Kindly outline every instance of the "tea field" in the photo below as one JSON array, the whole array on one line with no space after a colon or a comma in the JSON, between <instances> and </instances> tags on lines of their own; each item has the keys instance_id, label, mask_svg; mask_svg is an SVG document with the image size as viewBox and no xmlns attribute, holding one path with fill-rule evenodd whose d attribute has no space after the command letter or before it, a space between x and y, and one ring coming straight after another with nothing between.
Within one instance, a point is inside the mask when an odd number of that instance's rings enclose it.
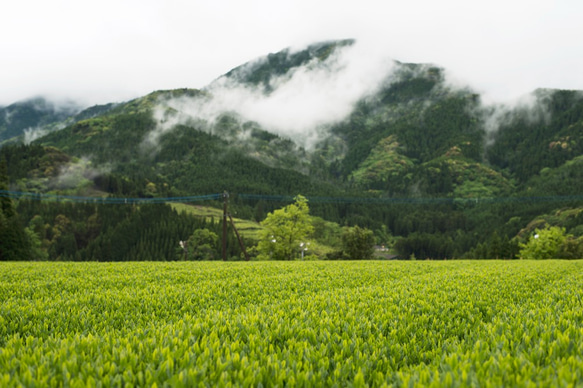
<instances>
[{"instance_id":1,"label":"tea field","mask_svg":"<svg viewBox=\"0 0 583 388\"><path fill-rule=\"evenodd\" d=\"M580 386L583 382L583 261L325 262L305 262L37 263L0 263L0 386L6 387L213 386L484 386Z\"/></svg>"}]
</instances>

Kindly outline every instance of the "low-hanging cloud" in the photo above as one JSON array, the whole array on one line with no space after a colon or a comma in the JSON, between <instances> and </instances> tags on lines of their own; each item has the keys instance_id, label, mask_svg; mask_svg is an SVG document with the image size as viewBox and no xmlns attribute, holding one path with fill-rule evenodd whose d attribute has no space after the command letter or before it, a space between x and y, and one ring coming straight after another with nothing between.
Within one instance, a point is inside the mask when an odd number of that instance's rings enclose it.
<instances>
[{"instance_id":1,"label":"low-hanging cloud","mask_svg":"<svg viewBox=\"0 0 583 388\"><path fill-rule=\"evenodd\" d=\"M26 128L23 132L23 142L27 145L40 138L54 131L61 130L67 126L66 122L62 122L64 123L59 123L53 124L46 126L39 126Z\"/></svg>"},{"instance_id":2,"label":"low-hanging cloud","mask_svg":"<svg viewBox=\"0 0 583 388\"><path fill-rule=\"evenodd\" d=\"M485 133L485 146L488 147L495 143L496 137L501 128L514 124L518 119L530 125L547 124L551 122L552 116L550 105L553 95L559 90L541 88L525 93L518 95L506 96L503 98L496 99L489 93L465 82L452 71L444 69L444 83L449 90L463 90L474 94L479 95L478 104L470 108L469 114L473 116L481 122ZM583 98L583 92L580 97Z\"/></svg>"},{"instance_id":3,"label":"low-hanging cloud","mask_svg":"<svg viewBox=\"0 0 583 388\"><path fill-rule=\"evenodd\" d=\"M344 119L351 113L356 102L379 89L397 65L393 60L381 54L380 50L372 50L368 47L356 43L349 46L339 47L325 60L314 58L306 65L294 68L284 75L270 79L268 85L251 85L240 83L237 79L229 77L221 77L210 85L206 90L211 97L205 98L180 98L162 101L155 113L155 118L160 124L156 131L151 134L148 141L153 144L160 135L177 124L199 119L212 124L220 116L225 113L235 114L244 120L258 123L263 129L292 140L306 149L311 149L325 134L327 127ZM167 114L169 108L173 111L172 115ZM271 92L265 93L266 86Z\"/></svg>"},{"instance_id":4,"label":"low-hanging cloud","mask_svg":"<svg viewBox=\"0 0 583 388\"><path fill-rule=\"evenodd\" d=\"M153 113L158 127L148 135L145 143L156 147L160 136L180 123L212 132L215 124L225 113L235 116L242 122L255 122L263 129L293 141L308 151L314 149L320 141L329 137L331 126L344 120L353 112L356 103L405 77L427 77L435 66L430 64L411 66L403 65L390 58L382 47L357 41L351 45L339 46L325 61L315 57L303 65L291 69L283 75L273 76L264 84L254 85L240 81L248 72L252 72L267 61L267 57L263 57L236 69L233 76L223 76L213 82L197 97L166 98L161 100ZM457 91L480 94L481 102L471 113L483 123L486 136L485 146L492 144L500 127L518 118L525 120L530 124L550 121L548 102L554 91L541 89L517 98L507 100L503 103L496 102L476 91L467 83L446 69L440 68L441 80L433 91L436 95ZM409 101L420 106L415 109L422 111L432 105L432 98L424 101ZM395 107L385 113L396 117L382 117L388 123L399 116L399 109ZM235 140L244 141L248 139L249 133L241 126ZM407 103L400 108L408 111ZM289 50L287 55L292 55L295 51Z\"/></svg>"},{"instance_id":5,"label":"low-hanging cloud","mask_svg":"<svg viewBox=\"0 0 583 388\"><path fill-rule=\"evenodd\" d=\"M479 106L479 112L474 113L481 119L486 135L485 145L488 146L494 144L498 132L503 126L512 124L517 120L522 120L531 126L540 123L548 124L551 120L551 112L549 108L549 104L552 96L556 91L547 89L539 89L521 97L503 104L501 103L486 103Z\"/></svg>"},{"instance_id":6,"label":"low-hanging cloud","mask_svg":"<svg viewBox=\"0 0 583 388\"><path fill-rule=\"evenodd\" d=\"M49 130L42 127L31 127L27 128L23 131L24 135L24 144L29 144L35 140L42 137L46 135L50 132Z\"/></svg>"},{"instance_id":7,"label":"low-hanging cloud","mask_svg":"<svg viewBox=\"0 0 583 388\"><path fill-rule=\"evenodd\" d=\"M92 180L98 176L109 173L111 170L110 166L106 165L101 165L95 168L88 157L84 157L73 163L68 163L60 167L58 175L52 178L49 183L49 186L60 189L70 189L75 188L84 183Z\"/></svg>"}]
</instances>

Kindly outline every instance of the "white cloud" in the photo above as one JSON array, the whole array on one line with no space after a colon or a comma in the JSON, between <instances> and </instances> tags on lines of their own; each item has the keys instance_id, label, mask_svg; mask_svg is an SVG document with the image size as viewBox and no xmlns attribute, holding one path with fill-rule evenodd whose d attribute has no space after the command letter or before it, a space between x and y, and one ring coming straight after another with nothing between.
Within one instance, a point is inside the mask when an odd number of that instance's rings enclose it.
<instances>
[{"instance_id":1,"label":"white cloud","mask_svg":"<svg viewBox=\"0 0 583 388\"><path fill-rule=\"evenodd\" d=\"M446 68L495 101L510 100L540 87L583 89L583 25L579 19L583 11L583 3L575 0L521 0L511 1L413 0L404 2L372 0L346 1L283 0L278 2L259 0L243 2L231 0L201 1L171 0L162 2L154 0L51 1L24 0L5 4L0 15L0 50L3 60L0 76L0 106L34 95L45 94L81 99L86 104L118 101L146 94L152 90L185 87L202 88L221 74L253 58L288 47L329 39L355 38L381 50L388 56L404 62L431 62Z\"/></svg>"},{"instance_id":2,"label":"white cloud","mask_svg":"<svg viewBox=\"0 0 583 388\"><path fill-rule=\"evenodd\" d=\"M497 103L487 103L480 106L480 112L474 112L480 116L484 123L484 128L486 132L486 146L494 144L495 135L502 125L507 125L518 119L523 120L530 124L543 123L549 123L551 119L551 113L549 109L549 103L552 95L552 91L547 89L540 89L530 93L519 97L508 103L503 104Z\"/></svg>"},{"instance_id":3,"label":"white cloud","mask_svg":"<svg viewBox=\"0 0 583 388\"><path fill-rule=\"evenodd\" d=\"M35 140L42 137L46 135L51 132L49 130L41 127L31 127L24 129L24 144L29 144Z\"/></svg>"},{"instance_id":4,"label":"white cloud","mask_svg":"<svg viewBox=\"0 0 583 388\"><path fill-rule=\"evenodd\" d=\"M322 134L317 130L346 118L351 112L356 102L363 97L376 91L395 67L394 61L357 42L356 44L339 49L324 62L316 58L305 66L293 69L290 73L270 80L270 85L273 91L267 95L262 84L256 87L244 85L225 77L218 80L209 87L208 92L212 95L212 99L181 99L164 101L163 105L179 111L179 115L164 119L163 128L154 133L149 140L155 144L158 134L180 122L184 122L192 118L199 118L212 122L221 114L227 112L234 112L245 120L256 122L269 131L293 140L298 144L309 149L319 140ZM157 121L163 121L163 110L156 112Z\"/></svg>"},{"instance_id":5,"label":"white cloud","mask_svg":"<svg viewBox=\"0 0 583 388\"><path fill-rule=\"evenodd\" d=\"M87 158L84 157L75 162L65 164L60 168L59 173L56 177L51 179L49 185L61 189L68 189L75 188L81 183L90 181L96 177L110 172L110 167L106 165L102 165L97 168L93 167L91 161Z\"/></svg>"}]
</instances>

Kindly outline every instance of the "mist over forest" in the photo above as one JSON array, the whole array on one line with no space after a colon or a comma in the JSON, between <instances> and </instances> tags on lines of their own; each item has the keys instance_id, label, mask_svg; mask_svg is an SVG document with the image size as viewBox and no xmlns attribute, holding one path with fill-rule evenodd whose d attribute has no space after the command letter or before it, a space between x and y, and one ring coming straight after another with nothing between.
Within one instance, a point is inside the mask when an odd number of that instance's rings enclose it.
<instances>
[{"instance_id":1,"label":"mist over forest","mask_svg":"<svg viewBox=\"0 0 583 388\"><path fill-rule=\"evenodd\" d=\"M159 90L133 100L83 108L73 101L56 102L40 97L0 108L0 151L3 211L13 247L1 259L100 260L176 260L178 241L187 240L194 230L203 229L219 233L219 220L203 218L176 206L177 199L230 192L230 208L236 218L259 225L271 211L287 205L296 194L306 195L315 226L314 239L319 246L318 259L331 258L344 228L358 226L373 231L376 246L389 248L389 257L445 259L517 258L519 244L527 241L537 228L560 226L583 250L583 197L583 91L538 89L513 101L495 102L437 64L403 63L353 39L315 43L305 48L290 48L243 63L200 89ZM164 204L120 206L114 212L106 198L157 199ZM243 233L249 247L257 246L257 235ZM216 198L197 205L220 208L222 203ZM241 258L240 248L233 241L230 257ZM220 244L212 243L210 257L219 258Z\"/></svg>"}]
</instances>

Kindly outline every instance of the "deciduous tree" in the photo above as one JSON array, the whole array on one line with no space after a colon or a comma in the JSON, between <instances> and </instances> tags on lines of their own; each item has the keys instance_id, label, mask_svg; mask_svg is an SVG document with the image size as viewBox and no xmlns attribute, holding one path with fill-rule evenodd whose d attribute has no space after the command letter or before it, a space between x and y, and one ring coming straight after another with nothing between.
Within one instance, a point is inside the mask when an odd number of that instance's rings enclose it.
<instances>
[{"instance_id":1,"label":"deciduous tree","mask_svg":"<svg viewBox=\"0 0 583 388\"><path fill-rule=\"evenodd\" d=\"M556 226L553 226L542 229L536 229L534 234L527 243L521 243L520 246L521 249L519 255L521 259L551 259L558 258L561 247L567 239L567 236L564 228Z\"/></svg>"},{"instance_id":2,"label":"deciduous tree","mask_svg":"<svg viewBox=\"0 0 583 388\"><path fill-rule=\"evenodd\" d=\"M372 259L374 254L374 243L375 241L374 234L371 230L357 226L347 229L342 236L342 244L344 253L347 258L353 260L365 260Z\"/></svg>"},{"instance_id":3,"label":"deciduous tree","mask_svg":"<svg viewBox=\"0 0 583 388\"><path fill-rule=\"evenodd\" d=\"M300 256L300 243L306 243L313 230L311 219L309 213L308 200L304 197L299 195L294 198L295 202L285 207L268 214L265 220L261 223L264 228L258 247L260 254L278 260L292 260Z\"/></svg>"},{"instance_id":4,"label":"deciduous tree","mask_svg":"<svg viewBox=\"0 0 583 388\"><path fill-rule=\"evenodd\" d=\"M216 254L218 241L218 235L215 233L207 229L197 229L189 239L188 239L186 248L188 252L188 258L191 260L212 260L216 258Z\"/></svg>"}]
</instances>

